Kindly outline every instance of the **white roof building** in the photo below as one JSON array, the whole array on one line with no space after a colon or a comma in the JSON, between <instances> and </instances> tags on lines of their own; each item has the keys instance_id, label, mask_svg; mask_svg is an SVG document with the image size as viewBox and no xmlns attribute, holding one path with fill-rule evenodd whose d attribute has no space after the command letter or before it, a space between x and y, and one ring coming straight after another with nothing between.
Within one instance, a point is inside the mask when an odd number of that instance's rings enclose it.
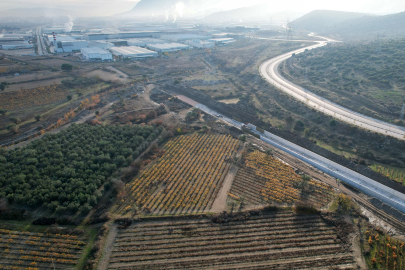
<instances>
[{"instance_id":1,"label":"white roof building","mask_svg":"<svg viewBox=\"0 0 405 270\"><path fill-rule=\"evenodd\" d=\"M90 41L92 42L88 42L88 46L91 47L97 47L103 49L108 49L115 46L114 44L109 42L103 41Z\"/></svg>"},{"instance_id":2,"label":"white roof building","mask_svg":"<svg viewBox=\"0 0 405 270\"><path fill-rule=\"evenodd\" d=\"M173 35L161 35L160 38L166 40L172 41L174 42L178 42L195 39L206 40L204 39L208 39L212 38L210 36L206 36L193 34L175 34Z\"/></svg>"},{"instance_id":3,"label":"white roof building","mask_svg":"<svg viewBox=\"0 0 405 270\"><path fill-rule=\"evenodd\" d=\"M235 42L236 40L232 38L213 38L215 39L211 39L207 40L210 41L215 42L216 45L224 45Z\"/></svg>"},{"instance_id":4,"label":"white roof building","mask_svg":"<svg viewBox=\"0 0 405 270\"><path fill-rule=\"evenodd\" d=\"M19 43L6 43L0 44L0 49L6 50L21 49L25 49L34 48L34 44L32 44L21 42L17 42Z\"/></svg>"},{"instance_id":5,"label":"white roof building","mask_svg":"<svg viewBox=\"0 0 405 270\"><path fill-rule=\"evenodd\" d=\"M194 40L188 41L187 44L193 47L198 48L211 48L215 47L215 43L210 41L206 41L195 39Z\"/></svg>"},{"instance_id":6,"label":"white roof building","mask_svg":"<svg viewBox=\"0 0 405 270\"><path fill-rule=\"evenodd\" d=\"M191 46L177 43L165 43L163 44L149 44L146 46L147 48L160 53L176 51L189 49L190 47Z\"/></svg>"},{"instance_id":7,"label":"white roof building","mask_svg":"<svg viewBox=\"0 0 405 270\"><path fill-rule=\"evenodd\" d=\"M151 38L138 38L136 39L127 39L127 42L128 46L135 46L142 47L146 47L147 44L161 44L166 43L168 42L163 40Z\"/></svg>"},{"instance_id":8,"label":"white roof building","mask_svg":"<svg viewBox=\"0 0 405 270\"><path fill-rule=\"evenodd\" d=\"M83 48L82 47L81 52L85 59L92 60L112 60L112 54L109 52L100 48L96 47L89 47L87 48Z\"/></svg>"},{"instance_id":9,"label":"white roof building","mask_svg":"<svg viewBox=\"0 0 405 270\"><path fill-rule=\"evenodd\" d=\"M59 52L68 52L79 51L83 48L89 47L88 46L88 41L82 40L76 40L72 41L58 41L56 47L56 51Z\"/></svg>"},{"instance_id":10,"label":"white roof building","mask_svg":"<svg viewBox=\"0 0 405 270\"><path fill-rule=\"evenodd\" d=\"M147 49L135 46L129 46L127 47L114 47L110 48L110 51L116 56L121 56L124 58L138 58L157 57L158 53Z\"/></svg>"}]
</instances>

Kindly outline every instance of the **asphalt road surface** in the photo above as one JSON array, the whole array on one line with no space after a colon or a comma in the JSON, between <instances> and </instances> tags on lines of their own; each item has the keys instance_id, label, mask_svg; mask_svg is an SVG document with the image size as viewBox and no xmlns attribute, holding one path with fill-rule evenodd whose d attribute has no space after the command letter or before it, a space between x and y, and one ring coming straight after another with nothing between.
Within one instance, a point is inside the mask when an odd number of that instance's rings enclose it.
<instances>
[{"instance_id":1,"label":"asphalt road surface","mask_svg":"<svg viewBox=\"0 0 405 270\"><path fill-rule=\"evenodd\" d=\"M319 96L287 80L279 74L278 69L279 64L291 57L294 54L298 54L303 52L307 49L309 50L321 47L327 45L328 42L334 42L328 39L325 41L317 41L317 44L290 52L271 59L263 63L259 68L261 76L276 87L302 102L306 103L310 107L333 117L337 119L362 128L365 129L404 140L405 138L405 128L394 125L369 117L363 115L345 108Z\"/></svg>"},{"instance_id":2,"label":"asphalt road surface","mask_svg":"<svg viewBox=\"0 0 405 270\"><path fill-rule=\"evenodd\" d=\"M38 27L36 32L37 40L38 51L38 55L47 55L48 53L46 47L46 45L43 39L42 32L42 27Z\"/></svg>"}]
</instances>

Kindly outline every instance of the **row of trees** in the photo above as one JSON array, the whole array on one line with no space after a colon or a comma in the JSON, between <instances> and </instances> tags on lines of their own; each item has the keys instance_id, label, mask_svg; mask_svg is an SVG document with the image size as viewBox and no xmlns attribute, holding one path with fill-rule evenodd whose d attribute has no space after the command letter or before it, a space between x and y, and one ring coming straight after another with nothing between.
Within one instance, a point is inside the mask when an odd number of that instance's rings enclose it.
<instances>
[{"instance_id":1,"label":"row of trees","mask_svg":"<svg viewBox=\"0 0 405 270\"><path fill-rule=\"evenodd\" d=\"M89 211L102 195L103 191L101 187L109 176L121 167L127 166L145 150L152 141L156 139L163 129L161 126L97 126L93 127L86 124L72 124L72 126L58 134L46 135L41 139L33 142L26 147L0 153L0 198L6 198L9 202L32 207L45 206L49 209L62 213L66 211L75 212L79 210L84 212Z\"/></svg>"}]
</instances>

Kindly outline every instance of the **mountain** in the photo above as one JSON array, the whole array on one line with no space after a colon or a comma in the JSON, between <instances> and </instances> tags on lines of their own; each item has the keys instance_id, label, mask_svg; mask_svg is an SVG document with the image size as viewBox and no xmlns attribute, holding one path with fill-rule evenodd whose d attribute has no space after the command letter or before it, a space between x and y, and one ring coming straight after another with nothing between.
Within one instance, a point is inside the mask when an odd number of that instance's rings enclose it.
<instances>
[{"instance_id":1,"label":"mountain","mask_svg":"<svg viewBox=\"0 0 405 270\"><path fill-rule=\"evenodd\" d=\"M125 13L117 14L118 16L131 17L143 18L158 17L166 17L170 18L177 17L191 17L197 14L203 14L208 10L215 12L219 10L221 5L226 1L224 0L184 0L180 2L177 0L142 0L137 3L133 9Z\"/></svg>"},{"instance_id":2,"label":"mountain","mask_svg":"<svg viewBox=\"0 0 405 270\"><path fill-rule=\"evenodd\" d=\"M51 17L72 16L77 16L77 13L72 11L56 8L35 7L37 8L20 8L10 9L2 11L0 11L0 17L23 17L27 18L28 17L32 18L37 17Z\"/></svg>"},{"instance_id":3,"label":"mountain","mask_svg":"<svg viewBox=\"0 0 405 270\"><path fill-rule=\"evenodd\" d=\"M223 11L214 13L204 18L207 21L246 21L254 20L256 21L261 20L270 21L268 20L277 21L287 21L288 19L292 20L302 15L302 13L286 11L280 12L275 12L273 5L269 4L261 4L253 6L235 9L227 11Z\"/></svg>"},{"instance_id":4,"label":"mountain","mask_svg":"<svg viewBox=\"0 0 405 270\"><path fill-rule=\"evenodd\" d=\"M341 11L319 10L315 10L293 21L294 28L298 29L302 29L318 33L326 31L332 27L334 27L339 24L349 20L371 16L364 13L346 12Z\"/></svg>"},{"instance_id":5,"label":"mountain","mask_svg":"<svg viewBox=\"0 0 405 270\"><path fill-rule=\"evenodd\" d=\"M341 23L332 28L328 29L329 30L324 32L326 33L338 35L343 38L352 39L359 39L374 38L376 34L382 34L388 37L402 36L405 35L405 12L381 16L370 16L349 20Z\"/></svg>"}]
</instances>

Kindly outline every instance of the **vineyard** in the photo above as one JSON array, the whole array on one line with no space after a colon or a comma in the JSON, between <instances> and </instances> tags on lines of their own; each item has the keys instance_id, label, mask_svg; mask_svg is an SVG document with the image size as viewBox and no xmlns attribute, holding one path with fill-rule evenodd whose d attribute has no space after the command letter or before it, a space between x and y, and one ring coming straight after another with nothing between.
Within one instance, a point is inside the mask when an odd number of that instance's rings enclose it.
<instances>
[{"instance_id":1,"label":"vineyard","mask_svg":"<svg viewBox=\"0 0 405 270\"><path fill-rule=\"evenodd\" d=\"M0 228L0 269L28 269L32 270L47 269L72 269L77 263L82 254L85 244L85 240L75 235L49 234L6 230Z\"/></svg>"},{"instance_id":2,"label":"vineyard","mask_svg":"<svg viewBox=\"0 0 405 270\"><path fill-rule=\"evenodd\" d=\"M66 99L68 93L57 85L52 85L44 87L38 87L34 89L13 91L10 92L0 93L0 109L12 110L28 108L38 106L49 104L55 102Z\"/></svg>"},{"instance_id":3,"label":"vineyard","mask_svg":"<svg viewBox=\"0 0 405 270\"><path fill-rule=\"evenodd\" d=\"M368 228L362 235L361 247L364 253L369 269L394 269L401 270L405 269L405 243L383 234L383 233L372 228Z\"/></svg>"},{"instance_id":4,"label":"vineyard","mask_svg":"<svg viewBox=\"0 0 405 270\"><path fill-rule=\"evenodd\" d=\"M239 200L244 199L246 203L254 204L275 203L286 203L291 204L297 202L303 202L312 204L319 207L328 203L331 199L333 195L333 190L327 185L309 178L302 178L294 172L293 168L270 156L261 152L255 151L246 155L245 166L239 169L234 181L229 195L231 198Z\"/></svg>"},{"instance_id":5,"label":"vineyard","mask_svg":"<svg viewBox=\"0 0 405 270\"><path fill-rule=\"evenodd\" d=\"M165 154L155 162L150 164L141 174L126 186L126 196L121 201L118 207L119 213L125 213L131 210L142 207L145 211L162 214L167 212L172 214L179 213L200 212L210 209L215 198L231 165L224 160L233 155L241 143L232 137L224 135L205 135L199 135L181 136L167 143L164 148Z\"/></svg>"},{"instance_id":6,"label":"vineyard","mask_svg":"<svg viewBox=\"0 0 405 270\"><path fill-rule=\"evenodd\" d=\"M119 230L109 262L108 269L253 269L325 269L331 267L346 267L351 269L353 265L353 256L346 244L347 240L337 238L337 227L326 224L319 215L297 215L292 212L276 212L249 214L247 218L234 218L226 223L215 223L209 219L139 222L125 229Z\"/></svg>"}]
</instances>

